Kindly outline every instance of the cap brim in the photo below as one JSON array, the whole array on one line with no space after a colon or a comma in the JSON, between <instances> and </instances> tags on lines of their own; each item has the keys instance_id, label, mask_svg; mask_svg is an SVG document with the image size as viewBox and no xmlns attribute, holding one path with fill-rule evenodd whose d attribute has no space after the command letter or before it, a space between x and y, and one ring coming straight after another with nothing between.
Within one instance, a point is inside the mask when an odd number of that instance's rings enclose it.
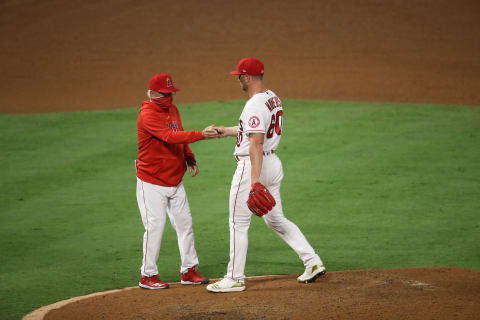
<instances>
[{"instance_id":1,"label":"cap brim","mask_svg":"<svg viewBox=\"0 0 480 320\"><path fill-rule=\"evenodd\" d=\"M244 74L238 71L239 70L235 70L229 73L232 75L239 75Z\"/></svg>"},{"instance_id":2,"label":"cap brim","mask_svg":"<svg viewBox=\"0 0 480 320\"><path fill-rule=\"evenodd\" d=\"M173 87L171 88L165 89L161 91L159 91L157 92L164 93L170 93L180 91L180 89L178 88Z\"/></svg>"}]
</instances>

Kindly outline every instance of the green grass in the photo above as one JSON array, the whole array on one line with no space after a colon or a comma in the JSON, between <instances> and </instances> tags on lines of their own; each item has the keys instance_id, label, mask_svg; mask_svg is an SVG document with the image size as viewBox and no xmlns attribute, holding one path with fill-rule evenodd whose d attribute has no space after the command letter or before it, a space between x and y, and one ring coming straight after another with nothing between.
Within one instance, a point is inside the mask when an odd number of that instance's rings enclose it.
<instances>
[{"instance_id":1,"label":"green grass","mask_svg":"<svg viewBox=\"0 0 480 320\"><path fill-rule=\"evenodd\" d=\"M480 107L325 102L285 100L284 134L278 153L283 161L285 176L282 186L282 199L286 216L299 226L330 270L431 266L449 266L480 269ZM0 247L2 258L0 266L0 319L16 319L38 307L71 297L99 291L136 285L139 273L143 230L135 199L136 120L138 108L121 110L30 115L0 115L0 161L1 167L0 194ZM202 275L219 278L225 273L229 250L228 217L228 198L230 181L236 164L232 156L234 140L230 139L201 141L191 145L198 158L200 173L198 177L184 177L191 208ZM249 250L246 275L301 273L303 268L295 253L254 216L249 234ZM186 130L199 130L210 124L235 125L243 106L241 101L179 106ZM175 232L169 226L165 232L159 262L160 276L167 281L177 281L180 263Z\"/></svg>"}]
</instances>

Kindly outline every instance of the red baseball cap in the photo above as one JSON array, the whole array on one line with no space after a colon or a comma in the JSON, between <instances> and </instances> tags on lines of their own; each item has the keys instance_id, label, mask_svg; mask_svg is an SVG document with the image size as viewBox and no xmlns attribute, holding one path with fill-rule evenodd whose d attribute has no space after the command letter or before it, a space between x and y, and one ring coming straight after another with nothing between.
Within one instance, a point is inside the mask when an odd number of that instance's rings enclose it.
<instances>
[{"instance_id":1,"label":"red baseball cap","mask_svg":"<svg viewBox=\"0 0 480 320\"><path fill-rule=\"evenodd\" d=\"M262 62L256 58L252 57L241 59L238 65L237 70L232 71L230 74L235 75L263 75L264 73L264 66Z\"/></svg>"},{"instance_id":2,"label":"red baseball cap","mask_svg":"<svg viewBox=\"0 0 480 320\"><path fill-rule=\"evenodd\" d=\"M149 89L155 91L162 93L169 93L178 91L181 89L173 87L173 81L171 76L167 73L160 73L152 77L149 83Z\"/></svg>"}]
</instances>

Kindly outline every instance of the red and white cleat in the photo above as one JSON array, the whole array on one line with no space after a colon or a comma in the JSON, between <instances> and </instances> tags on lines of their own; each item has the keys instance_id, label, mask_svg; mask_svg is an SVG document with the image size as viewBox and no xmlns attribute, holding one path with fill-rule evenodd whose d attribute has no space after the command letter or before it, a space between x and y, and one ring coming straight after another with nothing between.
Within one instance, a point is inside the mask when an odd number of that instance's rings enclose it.
<instances>
[{"instance_id":1,"label":"red and white cleat","mask_svg":"<svg viewBox=\"0 0 480 320\"><path fill-rule=\"evenodd\" d=\"M170 288L168 284L160 280L157 275L153 275L155 276L147 277L140 277L139 287L147 289L154 289L152 290L161 289L165 289Z\"/></svg>"},{"instance_id":2,"label":"red and white cleat","mask_svg":"<svg viewBox=\"0 0 480 320\"><path fill-rule=\"evenodd\" d=\"M194 284L207 284L209 281L209 279L201 276L198 273L196 267L191 267L193 268L189 268L187 272L182 274L181 275L181 284L187 285Z\"/></svg>"}]
</instances>

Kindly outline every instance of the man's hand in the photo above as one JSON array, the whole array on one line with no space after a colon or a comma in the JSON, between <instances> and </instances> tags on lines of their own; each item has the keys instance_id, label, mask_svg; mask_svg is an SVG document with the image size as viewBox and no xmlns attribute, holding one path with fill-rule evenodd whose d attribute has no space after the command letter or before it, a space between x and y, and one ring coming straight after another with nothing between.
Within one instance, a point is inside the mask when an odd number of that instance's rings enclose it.
<instances>
[{"instance_id":1,"label":"man's hand","mask_svg":"<svg viewBox=\"0 0 480 320\"><path fill-rule=\"evenodd\" d=\"M186 161L188 169L192 177L195 177L198 173L199 171L197 163L196 165L196 160L195 160L192 158L187 158Z\"/></svg>"},{"instance_id":2,"label":"man's hand","mask_svg":"<svg viewBox=\"0 0 480 320\"><path fill-rule=\"evenodd\" d=\"M223 138L228 136L227 133L227 128L226 128L223 126L215 126L214 128L218 134L218 138Z\"/></svg>"},{"instance_id":3,"label":"man's hand","mask_svg":"<svg viewBox=\"0 0 480 320\"><path fill-rule=\"evenodd\" d=\"M216 129L215 131L214 125L209 125L211 126L206 127L202 132L204 139L210 139L219 137L219 134Z\"/></svg>"},{"instance_id":4,"label":"man's hand","mask_svg":"<svg viewBox=\"0 0 480 320\"><path fill-rule=\"evenodd\" d=\"M197 165L196 164L194 165L187 165L188 167L188 169L192 177L194 177L198 174L199 170Z\"/></svg>"},{"instance_id":5,"label":"man's hand","mask_svg":"<svg viewBox=\"0 0 480 320\"><path fill-rule=\"evenodd\" d=\"M238 127L237 126L233 127L215 126L212 128L215 129L218 134L218 138L222 138L230 136L236 136L237 134Z\"/></svg>"}]
</instances>

